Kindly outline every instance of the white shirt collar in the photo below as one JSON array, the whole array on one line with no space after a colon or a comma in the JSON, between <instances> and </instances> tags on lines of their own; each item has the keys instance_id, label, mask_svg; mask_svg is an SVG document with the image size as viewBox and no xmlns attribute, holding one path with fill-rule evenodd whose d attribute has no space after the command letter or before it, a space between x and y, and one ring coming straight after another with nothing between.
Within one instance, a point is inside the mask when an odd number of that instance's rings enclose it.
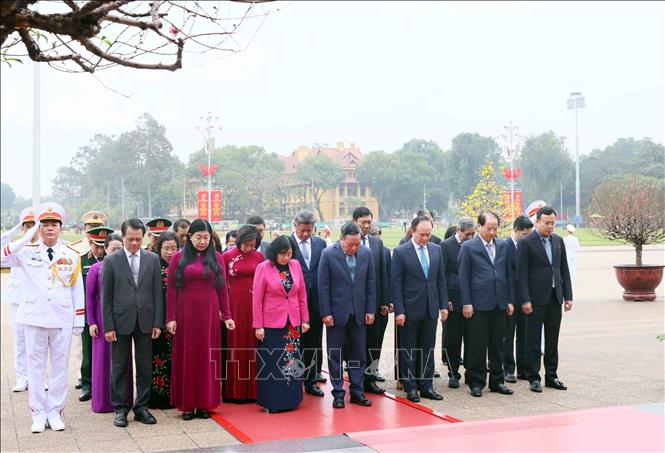
<instances>
[{"instance_id":1,"label":"white shirt collar","mask_svg":"<svg viewBox=\"0 0 665 453\"><path fill-rule=\"evenodd\" d=\"M481 240L484 246L487 247L488 243L489 245L490 243L486 241L481 237L483 236L478 235L478 236ZM494 239L491 242L491 246L495 246Z\"/></svg>"},{"instance_id":2,"label":"white shirt collar","mask_svg":"<svg viewBox=\"0 0 665 453\"><path fill-rule=\"evenodd\" d=\"M299 245L304 242L311 246L311 235L307 240L303 241L294 233L294 237Z\"/></svg>"},{"instance_id":3,"label":"white shirt collar","mask_svg":"<svg viewBox=\"0 0 665 453\"><path fill-rule=\"evenodd\" d=\"M132 254L133 253L129 252L127 248L123 247L123 249L128 259L129 260ZM140 257L140 248L139 251L136 252L137 257Z\"/></svg>"},{"instance_id":4,"label":"white shirt collar","mask_svg":"<svg viewBox=\"0 0 665 453\"><path fill-rule=\"evenodd\" d=\"M428 246L422 246L416 243L416 242L412 236L411 241L412 243L416 250L417 250L421 247L424 247L427 252L428 250Z\"/></svg>"}]
</instances>

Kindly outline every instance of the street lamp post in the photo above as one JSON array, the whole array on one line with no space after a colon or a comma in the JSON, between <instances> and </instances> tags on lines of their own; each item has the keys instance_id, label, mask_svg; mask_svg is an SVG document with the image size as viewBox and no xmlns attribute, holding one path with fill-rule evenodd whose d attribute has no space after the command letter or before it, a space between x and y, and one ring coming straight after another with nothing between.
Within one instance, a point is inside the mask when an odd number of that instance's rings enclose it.
<instances>
[{"instance_id":1,"label":"street lamp post","mask_svg":"<svg viewBox=\"0 0 665 453\"><path fill-rule=\"evenodd\" d=\"M510 162L510 182L511 204L511 218L515 219L515 183L514 162L517 158L517 155L521 149L522 143L522 138L518 126L511 121L503 127L503 131L499 138L502 143L502 147L504 158Z\"/></svg>"},{"instance_id":2,"label":"street lamp post","mask_svg":"<svg viewBox=\"0 0 665 453\"><path fill-rule=\"evenodd\" d=\"M578 123L578 109L586 107L584 96L579 92L571 92L567 102L567 106L568 110L575 110L575 223L578 227L581 219L580 214L580 187L579 164L579 146Z\"/></svg>"},{"instance_id":3,"label":"street lamp post","mask_svg":"<svg viewBox=\"0 0 665 453\"><path fill-rule=\"evenodd\" d=\"M207 151L208 167L208 196L207 203L208 209L207 218L208 222L211 222L212 215L211 206L212 206L211 199L211 183L212 179L211 162L211 155L214 149L215 140L214 137L215 131L221 131L222 127L219 122L219 118L208 111L205 115L200 117L200 125L196 127L204 134L204 149Z\"/></svg>"}]
</instances>

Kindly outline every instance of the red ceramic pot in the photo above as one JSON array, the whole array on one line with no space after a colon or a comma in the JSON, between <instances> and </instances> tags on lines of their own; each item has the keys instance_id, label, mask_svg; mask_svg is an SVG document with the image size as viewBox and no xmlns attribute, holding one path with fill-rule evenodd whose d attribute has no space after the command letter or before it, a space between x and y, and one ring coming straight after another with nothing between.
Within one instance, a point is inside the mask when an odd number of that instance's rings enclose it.
<instances>
[{"instance_id":1,"label":"red ceramic pot","mask_svg":"<svg viewBox=\"0 0 665 453\"><path fill-rule=\"evenodd\" d=\"M620 285L624 288L623 299L626 301L654 301L656 298L655 290L662 280L664 266L660 265L620 265L614 266L617 279Z\"/></svg>"}]
</instances>

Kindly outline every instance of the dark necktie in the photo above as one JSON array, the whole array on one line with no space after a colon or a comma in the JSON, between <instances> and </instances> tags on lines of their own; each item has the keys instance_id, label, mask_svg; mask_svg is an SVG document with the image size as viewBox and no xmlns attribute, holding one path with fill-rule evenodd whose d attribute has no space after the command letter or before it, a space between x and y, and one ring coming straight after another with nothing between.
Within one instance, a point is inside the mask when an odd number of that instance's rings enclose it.
<instances>
[{"instance_id":1,"label":"dark necktie","mask_svg":"<svg viewBox=\"0 0 665 453\"><path fill-rule=\"evenodd\" d=\"M49 256L49 261L51 261L53 260L53 256L54 252L52 248L49 247L47 250L48 258Z\"/></svg>"}]
</instances>

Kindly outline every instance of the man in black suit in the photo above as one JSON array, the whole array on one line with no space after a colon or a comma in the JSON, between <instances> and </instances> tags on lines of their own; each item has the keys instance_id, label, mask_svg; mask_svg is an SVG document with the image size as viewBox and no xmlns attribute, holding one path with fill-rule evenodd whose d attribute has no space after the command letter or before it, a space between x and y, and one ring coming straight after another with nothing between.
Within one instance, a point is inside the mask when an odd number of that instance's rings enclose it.
<instances>
[{"instance_id":1,"label":"man in black suit","mask_svg":"<svg viewBox=\"0 0 665 453\"><path fill-rule=\"evenodd\" d=\"M518 377L521 379L526 379L525 369L526 365L525 321L522 310L519 307L515 309L513 314L507 318L505 335L503 339L502 357L503 361L504 380L509 383L516 383ZM525 216L518 216L513 223L513 231L510 237L505 240L508 245L508 254L511 270L511 274L513 281L512 283L516 296L519 292L517 283L516 262L517 249L519 241L533 230L533 224L529 218ZM517 366L517 378L515 375L516 364Z\"/></svg>"},{"instance_id":2,"label":"man in black suit","mask_svg":"<svg viewBox=\"0 0 665 453\"><path fill-rule=\"evenodd\" d=\"M383 340L389 314L392 310L389 294L389 283L382 240L370 234L373 217L372 212L366 207L357 207L352 214L353 222L361 228L361 245L371 251L373 256L375 280L376 284L376 310L374 323L366 327L366 359L367 367L364 373L364 388L367 393L382 394L385 390L376 384L379 370L380 357Z\"/></svg>"},{"instance_id":3,"label":"man in black suit","mask_svg":"<svg viewBox=\"0 0 665 453\"><path fill-rule=\"evenodd\" d=\"M433 223L425 215L414 218L411 224L411 239L394 250L391 267L391 283L393 302L395 306L395 319L399 332L399 373L409 400L413 402L419 402L421 397L434 400L444 399L433 390L434 362L434 350L438 317L445 321L448 315L448 296L446 286L444 265L440 247L430 241ZM420 389L420 398L416 390Z\"/></svg>"},{"instance_id":4,"label":"man in black suit","mask_svg":"<svg viewBox=\"0 0 665 453\"><path fill-rule=\"evenodd\" d=\"M495 239L499 225L499 217L494 213L489 211L478 215L478 236L462 244L459 256L459 284L462 303L462 312L468 323L468 337L465 344L465 382L470 388L472 397L480 397L487 380L487 358L490 365L489 385L490 391L510 396L514 392L504 385L501 354L501 344L505 330L506 314L512 315L514 308L514 296L506 243Z\"/></svg>"},{"instance_id":5,"label":"man in black suit","mask_svg":"<svg viewBox=\"0 0 665 453\"><path fill-rule=\"evenodd\" d=\"M303 360L306 367L306 371L303 380L305 384L305 392L312 395L323 397L325 393L316 386L316 382L326 382L325 378L320 374L323 360L322 345L323 324L319 313L318 292L317 294L318 269L321 253L326 247L325 241L313 235L315 220L314 214L310 211L304 210L298 213L294 220L294 233L289 237L293 252L293 259L299 260L307 288L308 309L310 317L310 330L302 335Z\"/></svg>"},{"instance_id":6,"label":"man in black suit","mask_svg":"<svg viewBox=\"0 0 665 453\"><path fill-rule=\"evenodd\" d=\"M462 361L461 351L465 328L465 318L463 317L458 275L458 258L460 248L463 242L473 238L475 231L475 222L471 217L465 216L459 219L455 234L440 243L444 264L446 281L449 299L448 305L449 315L442 331L442 360L446 360L444 349L447 353L449 362L449 388L458 388L461 375L458 371Z\"/></svg>"},{"instance_id":7,"label":"man in black suit","mask_svg":"<svg viewBox=\"0 0 665 453\"><path fill-rule=\"evenodd\" d=\"M135 218L124 221L121 227L124 245L123 250L110 254L105 258L102 279L103 321L106 341L111 342L111 380L110 384L111 400L115 413L114 426L126 427L128 408L127 382L133 339L136 376L136 398L133 408L136 420L146 424L155 424L157 419L147 410L152 377L152 339L159 338L164 320L162 297L162 279L159 255L141 248L145 232L145 226L140 220Z\"/></svg>"},{"instance_id":8,"label":"man in black suit","mask_svg":"<svg viewBox=\"0 0 665 453\"><path fill-rule=\"evenodd\" d=\"M328 362L331 382L333 386L333 408L341 408L345 407L342 368L342 354L343 350L347 362L350 382L351 403L363 406L371 406L371 401L366 398L363 391L363 372L365 368L366 327L374 323L376 305L373 257L369 249L361 245L361 231L357 224L348 222L342 227L340 241L322 252L318 272L319 313L326 327Z\"/></svg>"},{"instance_id":9,"label":"man in black suit","mask_svg":"<svg viewBox=\"0 0 665 453\"><path fill-rule=\"evenodd\" d=\"M527 376L530 383L530 390L538 393L542 392L540 372L541 332L544 325L545 342L544 359L546 387L562 390L567 388L557 377L558 358L558 339L562 315L561 306L563 302L565 311L571 310L573 301L572 288L564 243L561 237L553 233L556 220L556 212L552 207L546 206L537 210L535 231L521 240L517 252L517 265L519 300L526 318Z\"/></svg>"}]
</instances>

